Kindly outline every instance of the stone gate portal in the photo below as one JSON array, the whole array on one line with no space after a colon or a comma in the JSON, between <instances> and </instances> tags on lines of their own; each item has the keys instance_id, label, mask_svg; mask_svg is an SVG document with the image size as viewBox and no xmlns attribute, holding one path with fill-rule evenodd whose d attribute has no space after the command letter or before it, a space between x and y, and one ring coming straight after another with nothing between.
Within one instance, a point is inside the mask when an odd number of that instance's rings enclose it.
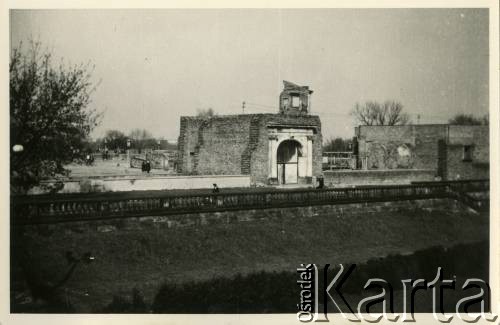
<instances>
[{"instance_id":1,"label":"stone gate portal","mask_svg":"<svg viewBox=\"0 0 500 325\"><path fill-rule=\"evenodd\" d=\"M299 157L302 157L302 147L300 143L296 141L292 140L287 140L282 142L279 146L277 152L278 184L294 184L298 183L299 169Z\"/></svg>"}]
</instances>

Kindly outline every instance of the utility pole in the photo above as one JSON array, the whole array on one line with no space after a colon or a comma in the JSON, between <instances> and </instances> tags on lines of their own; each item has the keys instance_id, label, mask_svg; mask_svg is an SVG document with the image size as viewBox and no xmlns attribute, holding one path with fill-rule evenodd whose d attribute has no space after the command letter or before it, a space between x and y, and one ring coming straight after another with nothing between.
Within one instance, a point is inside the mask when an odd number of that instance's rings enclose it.
<instances>
[{"instance_id":1,"label":"utility pole","mask_svg":"<svg viewBox=\"0 0 500 325\"><path fill-rule=\"evenodd\" d=\"M306 113L311 114L312 112L312 93L310 93L309 95L308 112Z\"/></svg>"},{"instance_id":2,"label":"utility pole","mask_svg":"<svg viewBox=\"0 0 500 325\"><path fill-rule=\"evenodd\" d=\"M132 167L131 164L130 155L131 139L127 139L127 159L130 166L131 167Z\"/></svg>"},{"instance_id":3,"label":"utility pole","mask_svg":"<svg viewBox=\"0 0 500 325\"><path fill-rule=\"evenodd\" d=\"M245 106L246 104L244 100L242 103L242 109L243 115L245 112Z\"/></svg>"}]
</instances>

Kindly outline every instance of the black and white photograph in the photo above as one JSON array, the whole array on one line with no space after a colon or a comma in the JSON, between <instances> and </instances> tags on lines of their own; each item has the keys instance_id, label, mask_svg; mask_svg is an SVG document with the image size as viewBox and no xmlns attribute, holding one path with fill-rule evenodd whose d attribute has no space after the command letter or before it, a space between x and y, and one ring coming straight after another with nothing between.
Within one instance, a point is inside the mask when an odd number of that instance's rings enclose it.
<instances>
[{"instance_id":1,"label":"black and white photograph","mask_svg":"<svg viewBox=\"0 0 500 325\"><path fill-rule=\"evenodd\" d=\"M352 6L307 8L267 7L177 7L14 7L8 9L8 40L4 53L8 60L8 91L4 111L8 151L5 202L10 217L5 217L7 290L3 307L11 317L46 315L90 314L100 317L128 314L157 314L165 325L179 315L234 316L228 324L238 324L237 315L251 315L256 324L275 314L287 323L332 322L334 316L349 322L420 322L426 314L429 323L470 322L498 323L498 259L490 260L498 248L492 234L499 229L492 189L497 186L498 130L498 83L498 1L440 6L402 7L399 0L381 8L354 2Z\"/></svg>"}]
</instances>

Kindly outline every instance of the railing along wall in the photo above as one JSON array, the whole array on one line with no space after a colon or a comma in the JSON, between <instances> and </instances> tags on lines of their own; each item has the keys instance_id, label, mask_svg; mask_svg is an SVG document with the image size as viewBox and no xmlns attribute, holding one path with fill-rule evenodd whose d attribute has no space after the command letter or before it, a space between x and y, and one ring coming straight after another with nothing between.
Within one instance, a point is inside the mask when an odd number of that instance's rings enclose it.
<instances>
[{"instance_id":1,"label":"railing along wall","mask_svg":"<svg viewBox=\"0 0 500 325\"><path fill-rule=\"evenodd\" d=\"M155 216L190 213L255 209L320 205L390 201L438 198L458 198L457 193L489 190L489 180L478 180L476 181L444 182L424 182L407 185L367 186L355 188L341 188L278 190L243 192L230 191L219 193L174 195L168 192L159 192L158 194L126 192L112 193L72 194L61 194L37 196L11 196L11 221L13 225L50 223L148 216Z\"/></svg>"}]
</instances>

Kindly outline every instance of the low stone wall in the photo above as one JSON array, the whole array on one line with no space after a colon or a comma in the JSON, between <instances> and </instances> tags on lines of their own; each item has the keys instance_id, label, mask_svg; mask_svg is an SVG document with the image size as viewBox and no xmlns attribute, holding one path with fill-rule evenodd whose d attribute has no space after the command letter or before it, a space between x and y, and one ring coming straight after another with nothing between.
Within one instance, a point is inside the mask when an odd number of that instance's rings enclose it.
<instances>
[{"instance_id":1,"label":"low stone wall","mask_svg":"<svg viewBox=\"0 0 500 325\"><path fill-rule=\"evenodd\" d=\"M150 190L194 189L207 188L212 188L215 182L221 188L250 187L250 175L211 175L209 176L127 176L105 177L93 177L77 179L71 179L63 181L62 187L57 193L61 193L104 192L133 191ZM47 192L43 187L53 185L57 181L46 181L43 186L32 189L29 194L42 194Z\"/></svg>"},{"instance_id":2,"label":"low stone wall","mask_svg":"<svg viewBox=\"0 0 500 325\"><path fill-rule=\"evenodd\" d=\"M434 180L436 171L427 169L415 170L404 170L398 169L396 170L351 170L329 171L324 171L324 181L326 186L331 187L342 187L352 185L377 185L400 184L409 184L415 181L430 181Z\"/></svg>"},{"instance_id":3,"label":"low stone wall","mask_svg":"<svg viewBox=\"0 0 500 325\"><path fill-rule=\"evenodd\" d=\"M103 220L81 221L40 225L32 225L22 226L26 229L36 230L39 234L49 234L60 229L69 232L80 233L86 231L93 231L103 233L117 231L127 231L145 229L159 229L209 226L245 222L259 222L265 220L286 220L286 218L308 218L323 215L337 216L376 215L385 212L413 211L417 209L429 211L442 211L446 210L457 212L466 208L460 203L450 199L427 199L423 200L413 200L382 202L374 202L302 207L278 208L243 210L219 212L205 212L173 215L119 218Z\"/></svg>"}]
</instances>

